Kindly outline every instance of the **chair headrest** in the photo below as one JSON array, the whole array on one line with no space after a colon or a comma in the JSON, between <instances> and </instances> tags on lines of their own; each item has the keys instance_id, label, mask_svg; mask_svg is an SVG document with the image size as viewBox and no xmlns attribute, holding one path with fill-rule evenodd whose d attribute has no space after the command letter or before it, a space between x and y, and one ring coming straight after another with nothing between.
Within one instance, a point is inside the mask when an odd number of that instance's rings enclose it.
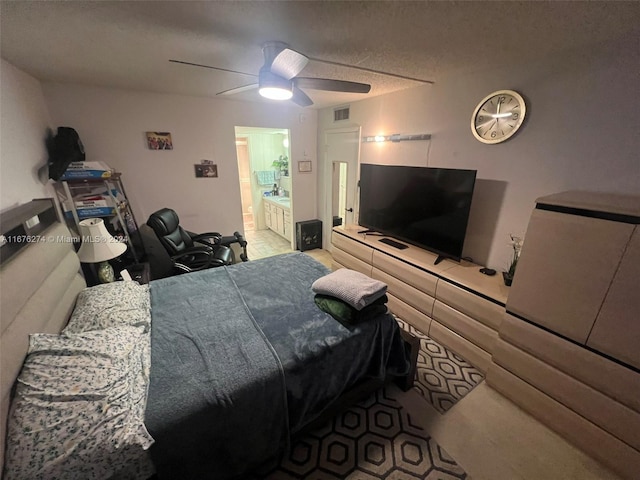
<instances>
[{"instance_id":1,"label":"chair headrest","mask_svg":"<svg viewBox=\"0 0 640 480\"><path fill-rule=\"evenodd\" d=\"M154 231L158 236L165 236L175 231L179 226L179 220L178 216L174 210L167 208L162 208L151 215L148 220L147 223Z\"/></svg>"}]
</instances>

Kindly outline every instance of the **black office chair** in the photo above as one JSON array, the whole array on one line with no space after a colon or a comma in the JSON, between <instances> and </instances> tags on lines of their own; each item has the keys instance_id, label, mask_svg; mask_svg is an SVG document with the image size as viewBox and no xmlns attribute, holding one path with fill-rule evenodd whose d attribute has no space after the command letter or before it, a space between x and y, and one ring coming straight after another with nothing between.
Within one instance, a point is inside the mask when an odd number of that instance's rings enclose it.
<instances>
[{"instance_id":1,"label":"black office chair","mask_svg":"<svg viewBox=\"0 0 640 480\"><path fill-rule=\"evenodd\" d=\"M179 217L173 209L164 208L157 211L150 216L147 222L173 261L179 263L175 268L191 271L231 264L237 260L232 245L237 243L242 252L238 255L243 262L249 260L246 251L247 242L239 232L235 232L233 236L223 236L217 232L197 234L183 229L179 223Z\"/></svg>"},{"instance_id":2,"label":"black office chair","mask_svg":"<svg viewBox=\"0 0 640 480\"><path fill-rule=\"evenodd\" d=\"M212 261L213 258L211 249L204 250L196 254L197 259L193 257L194 253L190 252L185 253L184 255L170 256L151 227L146 224L141 224L138 230L145 250L144 262L149 263L150 279L154 280L213 267L214 266L220 266L217 260L213 266ZM181 262L184 258L185 262Z\"/></svg>"}]
</instances>

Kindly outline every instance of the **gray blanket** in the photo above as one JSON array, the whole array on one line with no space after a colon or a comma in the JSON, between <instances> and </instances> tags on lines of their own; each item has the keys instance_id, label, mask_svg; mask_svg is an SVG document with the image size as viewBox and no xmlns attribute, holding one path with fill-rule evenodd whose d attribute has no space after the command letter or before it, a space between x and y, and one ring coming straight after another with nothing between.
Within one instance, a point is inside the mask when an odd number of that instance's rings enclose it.
<instances>
[{"instance_id":1,"label":"gray blanket","mask_svg":"<svg viewBox=\"0 0 640 480\"><path fill-rule=\"evenodd\" d=\"M315 280L327 274L329 270L304 253L293 253L235 265L229 271L239 288L254 318L277 353L285 372L290 431L294 434L323 413L328 404L361 381L373 379L382 380L387 376L403 376L409 372L409 358L408 347L402 339L398 325L391 314L383 314L356 325L343 325L316 306L311 286Z\"/></svg>"},{"instance_id":2,"label":"gray blanket","mask_svg":"<svg viewBox=\"0 0 640 480\"><path fill-rule=\"evenodd\" d=\"M281 366L271 347L255 324L234 284L224 269L216 269L151 282L152 332L152 363L145 423L156 442L150 451L160 479L186 479L229 478L278 454L286 444L288 436L285 389Z\"/></svg>"},{"instance_id":3,"label":"gray blanket","mask_svg":"<svg viewBox=\"0 0 640 480\"><path fill-rule=\"evenodd\" d=\"M156 441L151 453L161 478L226 479L245 472L278 454L288 443L288 432L295 433L323 412L328 404L359 382L367 379L406 374L409 368L408 352L395 321L388 313L353 326L342 325L315 305L311 284L329 270L304 253L293 253L151 282L152 316L152 365L146 424Z\"/></svg>"}]
</instances>

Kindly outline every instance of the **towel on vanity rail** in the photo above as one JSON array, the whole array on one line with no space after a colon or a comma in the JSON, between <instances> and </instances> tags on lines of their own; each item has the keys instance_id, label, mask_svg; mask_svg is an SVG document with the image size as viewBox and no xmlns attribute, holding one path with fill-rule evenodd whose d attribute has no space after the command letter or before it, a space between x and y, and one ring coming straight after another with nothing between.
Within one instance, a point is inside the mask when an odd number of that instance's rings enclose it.
<instances>
[{"instance_id":1,"label":"towel on vanity rail","mask_svg":"<svg viewBox=\"0 0 640 480\"><path fill-rule=\"evenodd\" d=\"M312 285L312 290L317 294L327 295L338 298L359 311L371 304L386 293L387 285L381 281L373 279L359 272L345 268L341 268L316 280Z\"/></svg>"},{"instance_id":2,"label":"towel on vanity rail","mask_svg":"<svg viewBox=\"0 0 640 480\"><path fill-rule=\"evenodd\" d=\"M273 170L266 171L256 171L256 173L258 184L262 186L267 185L273 185L276 181L276 172Z\"/></svg>"}]
</instances>

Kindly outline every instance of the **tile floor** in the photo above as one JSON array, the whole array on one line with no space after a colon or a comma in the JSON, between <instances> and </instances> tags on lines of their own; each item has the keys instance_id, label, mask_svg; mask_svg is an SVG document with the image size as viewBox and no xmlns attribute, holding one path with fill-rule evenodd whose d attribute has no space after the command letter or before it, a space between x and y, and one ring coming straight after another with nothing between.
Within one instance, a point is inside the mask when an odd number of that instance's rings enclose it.
<instances>
[{"instance_id":1,"label":"tile floor","mask_svg":"<svg viewBox=\"0 0 640 480\"><path fill-rule=\"evenodd\" d=\"M403 392L399 397L403 405L411 411L416 420L465 470L473 480L544 480L551 479L574 480L620 480L618 476L573 446L490 387L483 381L443 415L438 412L414 391ZM270 230L246 231L249 259L257 259L292 251L289 242ZM316 249L305 252L330 267L331 255L327 250Z\"/></svg>"},{"instance_id":2,"label":"tile floor","mask_svg":"<svg viewBox=\"0 0 640 480\"><path fill-rule=\"evenodd\" d=\"M284 253L290 253L294 251L288 241L276 233L268 229L266 230L246 230L244 235L247 241L247 252L250 260L254 260ZM320 249L309 250L304 252L329 267L331 263L331 256L328 251Z\"/></svg>"}]
</instances>

